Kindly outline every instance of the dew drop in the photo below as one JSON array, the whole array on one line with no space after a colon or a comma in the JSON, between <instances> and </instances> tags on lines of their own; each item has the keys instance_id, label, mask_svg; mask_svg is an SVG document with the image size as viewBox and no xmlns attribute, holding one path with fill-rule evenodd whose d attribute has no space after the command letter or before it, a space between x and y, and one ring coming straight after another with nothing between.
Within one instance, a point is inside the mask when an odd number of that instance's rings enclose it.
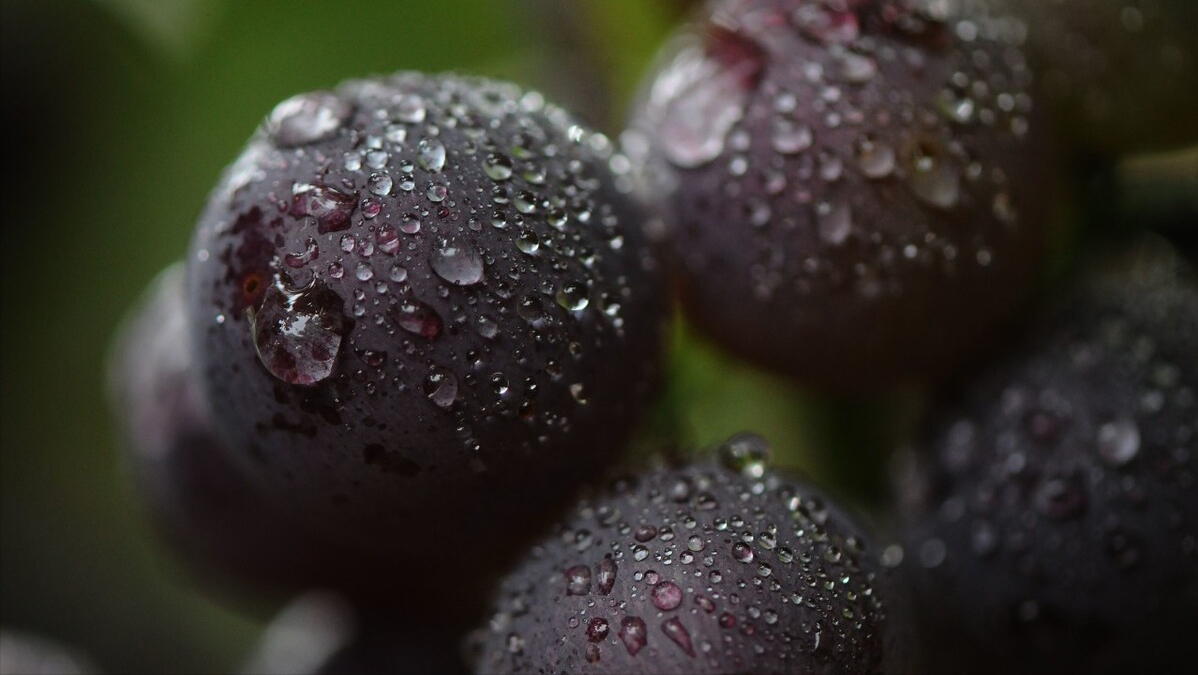
<instances>
[{"instance_id":1,"label":"dew drop","mask_svg":"<svg viewBox=\"0 0 1198 675\"><path fill-rule=\"evenodd\" d=\"M651 599L654 606L658 609L664 611L669 611L675 609L681 604L683 595L681 590L675 583L668 581L661 581L652 588L651 595Z\"/></svg>"},{"instance_id":2,"label":"dew drop","mask_svg":"<svg viewBox=\"0 0 1198 675\"><path fill-rule=\"evenodd\" d=\"M471 244L463 242L457 243L451 243L442 239L432 250L429 255L429 264L433 271L442 279L457 286L466 286L481 283L484 278L484 264L481 254Z\"/></svg>"},{"instance_id":3,"label":"dew drop","mask_svg":"<svg viewBox=\"0 0 1198 675\"><path fill-rule=\"evenodd\" d=\"M768 442L762 436L748 432L742 432L731 437L722 443L717 449L717 457L723 466L746 477L754 479L761 478L764 474L769 452Z\"/></svg>"},{"instance_id":4,"label":"dew drop","mask_svg":"<svg viewBox=\"0 0 1198 675\"><path fill-rule=\"evenodd\" d=\"M663 622L661 626L662 630L670 640L685 652L688 656L693 658L695 654L689 633L677 617L673 617Z\"/></svg>"},{"instance_id":5,"label":"dew drop","mask_svg":"<svg viewBox=\"0 0 1198 675\"><path fill-rule=\"evenodd\" d=\"M434 367L426 378L424 384L424 393L433 403L442 408L450 408L457 398L458 388L458 382L456 377L450 370Z\"/></svg>"},{"instance_id":6,"label":"dew drop","mask_svg":"<svg viewBox=\"0 0 1198 675\"><path fill-rule=\"evenodd\" d=\"M492 153L487 155L482 164L484 172L491 180L498 181L503 181L509 179L513 172L512 162L507 156L499 153Z\"/></svg>"},{"instance_id":7,"label":"dew drop","mask_svg":"<svg viewBox=\"0 0 1198 675\"><path fill-rule=\"evenodd\" d=\"M409 333L431 340L437 337L441 332L443 323L439 315L428 305L413 299L402 303L393 309L391 313L398 326Z\"/></svg>"},{"instance_id":8,"label":"dew drop","mask_svg":"<svg viewBox=\"0 0 1198 675\"><path fill-rule=\"evenodd\" d=\"M290 290L277 283L266 290L260 308L250 315L251 334L260 361L274 377L288 384L310 386L325 380L332 374L347 327L342 301L336 293L318 282L314 281L300 290Z\"/></svg>"},{"instance_id":9,"label":"dew drop","mask_svg":"<svg viewBox=\"0 0 1198 675\"><path fill-rule=\"evenodd\" d=\"M444 168L446 161L446 151L444 146L441 141L435 138L425 137L419 143L417 149L417 160L421 167L427 170L435 173L439 172Z\"/></svg>"},{"instance_id":10,"label":"dew drop","mask_svg":"<svg viewBox=\"0 0 1198 675\"><path fill-rule=\"evenodd\" d=\"M850 206L846 203L835 203L820 201L815 208L817 227L820 237L829 244L836 245L844 244L852 230L852 214Z\"/></svg>"},{"instance_id":11,"label":"dew drop","mask_svg":"<svg viewBox=\"0 0 1198 675\"><path fill-rule=\"evenodd\" d=\"M1141 440L1139 429L1135 421L1127 416L1103 424L1098 430L1097 449L1101 458L1111 466L1123 466L1135 458L1139 451Z\"/></svg>"},{"instance_id":12,"label":"dew drop","mask_svg":"<svg viewBox=\"0 0 1198 675\"><path fill-rule=\"evenodd\" d=\"M618 636L631 656L635 656L647 643L647 633L646 626L643 620L638 617L629 616L622 619Z\"/></svg>"},{"instance_id":13,"label":"dew drop","mask_svg":"<svg viewBox=\"0 0 1198 675\"><path fill-rule=\"evenodd\" d=\"M783 154L797 154L811 147L813 140L813 132L809 126L800 124L788 119L779 117L774 119L771 138L771 144L774 150Z\"/></svg>"},{"instance_id":14,"label":"dew drop","mask_svg":"<svg viewBox=\"0 0 1198 675\"><path fill-rule=\"evenodd\" d=\"M605 596L610 594L615 585L618 569L617 563L611 557L606 557L599 563L596 577L599 594Z\"/></svg>"},{"instance_id":15,"label":"dew drop","mask_svg":"<svg viewBox=\"0 0 1198 675\"><path fill-rule=\"evenodd\" d=\"M353 106L329 92L312 92L295 96L284 101L277 105L266 120L266 131L273 143L279 147L294 147L310 144L326 138L342 127L353 112Z\"/></svg>"},{"instance_id":16,"label":"dew drop","mask_svg":"<svg viewBox=\"0 0 1198 675\"><path fill-rule=\"evenodd\" d=\"M589 593L591 589L591 570L586 565L577 565L566 569L565 576L567 585L566 589L568 595L585 595Z\"/></svg>"},{"instance_id":17,"label":"dew drop","mask_svg":"<svg viewBox=\"0 0 1198 675\"><path fill-rule=\"evenodd\" d=\"M668 90L660 93L668 98L664 118L669 122L656 129L659 141L668 161L682 168L696 168L714 160L723 151L729 131L743 116L748 97L765 65L766 53L760 45L735 31L717 26L707 33L705 46L708 58L694 58L677 66L676 77L667 80Z\"/></svg>"},{"instance_id":18,"label":"dew drop","mask_svg":"<svg viewBox=\"0 0 1198 675\"><path fill-rule=\"evenodd\" d=\"M588 290L586 284L579 282L568 282L561 287L556 296L556 300L559 305L565 309L572 311L579 311L586 308L589 303Z\"/></svg>"}]
</instances>

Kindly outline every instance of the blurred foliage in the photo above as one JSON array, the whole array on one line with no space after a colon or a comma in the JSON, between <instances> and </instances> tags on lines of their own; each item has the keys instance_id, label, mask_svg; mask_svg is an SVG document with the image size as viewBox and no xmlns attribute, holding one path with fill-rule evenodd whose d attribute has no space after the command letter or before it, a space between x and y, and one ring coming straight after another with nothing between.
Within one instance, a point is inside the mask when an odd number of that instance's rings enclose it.
<instances>
[{"instance_id":1,"label":"blurred foliage","mask_svg":"<svg viewBox=\"0 0 1198 675\"><path fill-rule=\"evenodd\" d=\"M617 133L640 76L668 30L690 3L635 0L478 0L436 3L232 1L220 0L6 0L0 4L0 66L5 94L3 264L0 297L5 316L0 366L0 624L51 636L88 652L108 672L219 672L234 669L256 638L268 608L227 607L192 590L178 567L156 547L123 478L105 403L103 363L110 337L127 307L158 270L181 257L198 211L221 170L275 103L296 92L331 86L345 78L403 69L452 70L501 77L541 89L608 133ZM878 469L894 439L909 431L926 397L906 390L884 399L827 400L732 360L693 335L679 319L672 334L669 375L651 433L685 447L705 446L748 428L771 439L780 465L805 471L867 506L881 498ZM1152 199L1150 177L1124 200ZM1128 165L1122 170L1145 176L1144 166Z\"/></svg>"}]
</instances>

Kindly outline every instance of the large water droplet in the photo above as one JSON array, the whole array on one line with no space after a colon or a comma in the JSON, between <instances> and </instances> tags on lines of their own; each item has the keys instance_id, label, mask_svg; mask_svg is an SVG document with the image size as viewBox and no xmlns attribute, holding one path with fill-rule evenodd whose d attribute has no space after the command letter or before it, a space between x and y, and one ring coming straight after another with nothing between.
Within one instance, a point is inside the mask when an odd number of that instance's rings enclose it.
<instances>
[{"instance_id":1,"label":"large water droplet","mask_svg":"<svg viewBox=\"0 0 1198 675\"><path fill-rule=\"evenodd\" d=\"M448 408L452 406L456 399L458 391L458 382L456 377L451 371L434 366L426 378L424 384L424 393L433 403L442 408Z\"/></svg>"},{"instance_id":2,"label":"large water droplet","mask_svg":"<svg viewBox=\"0 0 1198 675\"><path fill-rule=\"evenodd\" d=\"M432 250L429 255L429 264L433 271L444 280L454 285L463 286L478 284L484 280L484 264L481 254L474 246L466 242L450 242L442 239Z\"/></svg>"},{"instance_id":3,"label":"large water droplet","mask_svg":"<svg viewBox=\"0 0 1198 675\"><path fill-rule=\"evenodd\" d=\"M783 154L796 154L810 148L813 142L814 135L810 127L782 117L774 118L772 129L771 144L774 150Z\"/></svg>"},{"instance_id":4,"label":"large water droplet","mask_svg":"<svg viewBox=\"0 0 1198 675\"><path fill-rule=\"evenodd\" d=\"M740 34L715 25L706 35L706 59L693 56L691 60L679 64L673 75L660 81L661 90L654 93L667 99L664 123L656 132L667 159L679 167L694 168L712 161L723 151L728 132L742 118L749 94L756 85L765 63L765 52L759 44Z\"/></svg>"},{"instance_id":5,"label":"large water droplet","mask_svg":"<svg viewBox=\"0 0 1198 675\"><path fill-rule=\"evenodd\" d=\"M319 282L314 281L306 287L295 291L277 283L266 290L260 308L251 314L251 334L259 359L273 376L286 383L297 385L314 385L328 378L334 369L348 321L343 314L343 302L336 293Z\"/></svg>"},{"instance_id":6,"label":"large water droplet","mask_svg":"<svg viewBox=\"0 0 1198 675\"><path fill-rule=\"evenodd\" d=\"M292 147L310 144L328 137L342 127L353 111L353 105L329 92L312 92L298 95L284 101L277 105L266 120L266 132L277 147Z\"/></svg>"},{"instance_id":7,"label":"large water droplet","mask_svg":"<svg viewBox=\"0 0 1198 675\"><path fill-rule=\"evenodd\" d=\"M298 218L308 216L316 218L318 234L346 230L351 224L350 217L357 207L357 194L349 194L325 185L298 184L293 187L292 198L288 211L291 216Z\"/></svg>"}]
</instances>

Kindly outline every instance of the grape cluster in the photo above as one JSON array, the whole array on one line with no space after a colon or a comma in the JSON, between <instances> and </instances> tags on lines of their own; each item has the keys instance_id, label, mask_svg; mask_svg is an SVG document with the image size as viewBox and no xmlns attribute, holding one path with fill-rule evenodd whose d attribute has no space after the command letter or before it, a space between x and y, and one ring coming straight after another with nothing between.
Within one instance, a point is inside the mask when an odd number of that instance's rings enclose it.
<instances>
[{"instance_id":1,"label":"grape cluster","mask_svg":"<svg viewBox=\"0 0 1198 675\"><path fill-rule=\"evenodd\" d=\"M124 327L111 360L111 393L144 503L176 554L227 592L283 598L319 588L283 613L246 669L316 673L472 669L477 672L776 672L780 673L1059 672L1175 668L1196 656L1186 633L1198 607L1198 290L1181 253L1149 236L1128 254L1096 255L1047 289L1054 302L1030 306L1062 237L1061 213L1078 159L1195 142L1194 32L1188 0L713 0L662 47L620 136L598 133L533 89L454 74L395 73L294 96L273 109L211 193L183 263L163 272ZM652 446L642 430L668 367L665 340L671 302L716 346L818 392L858 394L921 386L937 404L894 456L894 498L886 511L864 521L832 493L770 461L767 441L743 432L687 458L673 451L629 458L626 448Z\"/></svg>"}]
</instances>

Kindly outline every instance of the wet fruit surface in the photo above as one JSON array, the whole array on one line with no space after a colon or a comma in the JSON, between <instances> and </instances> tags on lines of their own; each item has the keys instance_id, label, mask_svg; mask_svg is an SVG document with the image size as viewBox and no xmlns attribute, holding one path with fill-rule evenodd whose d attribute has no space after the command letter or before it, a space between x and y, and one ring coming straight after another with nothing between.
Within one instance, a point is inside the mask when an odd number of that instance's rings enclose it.
<instances>
[{"instance_id":1,"label":"wet fruit surface","mask_svg":"<svg viewBox=\"0 0 1198 675\"><path fill-rule=\"evenodd\" d=\"M404 560L445 570L491 564L554 503L616 454L643 407L654 379L665 300L656 262L644 242L641 216L628 195L627 163L603 136L587 130L536 93L482 80L403 73L386 78L347 82L331 92L304 93L279 105L224 176L201 219L189 256L189 317L206 395L242 465L274 499L342 539L405 551Z\"/></svg>"},{"instance_id":2,"label":"wet fruit surface","mask_svg":"<svg viewBox=\"0 0 1198 675\"><path fill-rule=\"evenodd\" d=\"M1021 299L1035 267L1052 197L1053 149L1045 141L1031 74L1022 57L1018 22L982 12L958 14L958 3L833 0L731 0L715 3L699 24L676 38L649 79L624 141L630 155L644 171L646 197L657 209L670 238L685 307L692 318L721 345L753 361L824 387L848 389L946 375L988 337Z\"/></svg>"},{"instance_id":3,"label":"wet fruit surface","mask_svg":"<svg viewBox=\"0 0 1198 675\"><path fill-rule=\"evenodd\" d=\"M1045 319L1019 353L972 385L956 412L943 417L926 451L905 477L906 556L928 628L928 653L943 672L959 672L965 663L982 672L1164 672L1188 668L1195 656L1190 627L1198 608L1198 426L1198 289L1170 255L1156 250L1116 269L1092 275Z\"/></svg>"},{"instance_id":4,"label":"wet fruit surface","mask_svg":"<svg viewBox=\"0 0 1198 675\"><path fill-rule=\"evenodd\" d=\"M567 518L539 543L500 587L495 614L473 641L477 672L685 673L732 672L847 673L897 672L905 667L896 638L899 620L866 537L834 503L803 483L788 480L765 468L765 442L758 436L741 433L718 448L719 460L619 479L576 505Z\"/></svg>"}]
</instances>

